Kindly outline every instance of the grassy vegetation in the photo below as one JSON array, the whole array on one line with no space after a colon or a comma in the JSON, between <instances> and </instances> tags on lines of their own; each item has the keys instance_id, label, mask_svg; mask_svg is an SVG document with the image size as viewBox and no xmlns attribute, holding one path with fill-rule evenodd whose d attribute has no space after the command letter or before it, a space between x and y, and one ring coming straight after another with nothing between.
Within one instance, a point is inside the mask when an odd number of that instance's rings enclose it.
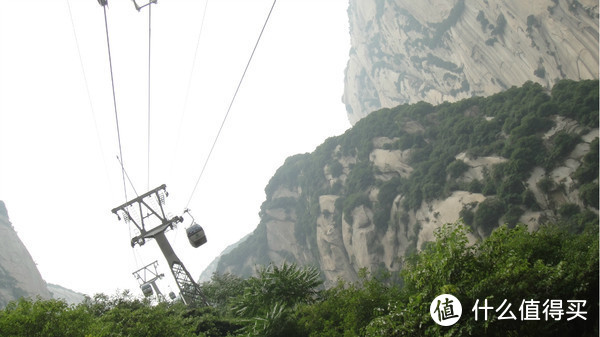
<instances>
[{"instance_id":1,"label":"grassy vegetation","mask_svg":"<svg viewBox=\"0 0 600 337\"><path fill-rule=\"evenodd\" d=\"M572 206L564 206L561 212L564 217L560 223L543 227L532 233L524 226L497 228L485 239L470 245L467 236L470 230L460 223L444 225L435 232L436 240L403 261L404 268L398 275L382 272L370 274L362 269L358 283L341 282L328 289L322 289L318 269L290 264L261 266L254 277L242 278L228 274L214 274L212 280L201 285L211 307L186 307L181 302L155 303L126 294L112 297L98 295L78 305L68 305L61 301L20 299L0 311L0 334L7 336L304 336L444 336L452 335L501 336L598 336L598 285L599 281L598 218L594 215L583 216ZM462 304L462 318L449 328L435 325L429 314L429 307L434 297L446 293L454 294ZM500 320L501 311L491 310L488 317L476 320L472 308L481 307L484 300L493 308L498 308L505 299L510 304L516 320ZM560 300L564 311L561 319L544 319L543 304L546 300ZM537 301L539 320L519 320L521 303L526 300ZM581 311L586 319L572 318L566 303L572 300L586 301ZM576 227L581 234L574 234L567 229Z\"/></svg>"}]
</instances>

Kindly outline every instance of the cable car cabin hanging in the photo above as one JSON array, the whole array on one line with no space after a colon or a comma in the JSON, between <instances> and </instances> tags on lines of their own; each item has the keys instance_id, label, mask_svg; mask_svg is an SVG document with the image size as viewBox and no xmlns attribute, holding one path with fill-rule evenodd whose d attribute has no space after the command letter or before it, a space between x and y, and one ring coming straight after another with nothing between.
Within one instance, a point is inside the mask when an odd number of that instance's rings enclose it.
<instances>
[{"instance_id":1,"label":"cable car cabin hanging","mask_svg":"<svg viewBox=\"0 0 600 337\"><path fill-rule=\"evenodd\" d=\"M153 291L152 286L148 283L144 283L146 284L141 285L141 289L145 297L149 297L153 295Z\"/></svg>"},{"instance_id":2,"label":"cable car cabin hanging","mask_svg":"<svg viewBox=\"0 0 600 337\"><path fill-rule=\"evenodd\" d=\"M185 208L184 212L191 216L192 221L192 225L186 229L186 233L189 241L191 245L195 248L199 247L207 242L207 238L203 229L199 224L197 224L189 209Z\"/></svg>"},{"instance_id":3,"label":"cable car cabin hanging","mask_svg":"<svg viewBox=\"0 0 600 337\"><path fill-rule=\"evenodd\" d=\"M185 229L190 243L194 248L198 248L199 247L207 242L207 239L204 231L202 227L198 224L194 222L193 223L189 228Z\"/></svg>"}]
</instances>

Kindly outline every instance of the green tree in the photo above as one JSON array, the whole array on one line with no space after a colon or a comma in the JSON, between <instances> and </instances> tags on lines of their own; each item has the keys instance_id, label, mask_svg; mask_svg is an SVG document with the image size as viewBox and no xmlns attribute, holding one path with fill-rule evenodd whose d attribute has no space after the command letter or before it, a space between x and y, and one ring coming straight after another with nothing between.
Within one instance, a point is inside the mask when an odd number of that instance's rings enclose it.
<instances>
[{"instance_id":1,"label":"green tree","mask_svg":"<svg viewBox=\"0 0 600 337\"><path fill-rule=\"evenodd\" d=\"M195 328L191 322L183 317L186 307L182 302L160 302L154 305L147 299L141 299L133 296L127 290L118 296L95 296L93 300L87 301L80 305L97 316L92 326L91 335L99 337L112 336L190 336Z\"/></svg>"},{"instance_id":2,"label":"green tree","mask_svg":"<svg viewBox=\"0 0 600 337\"><path fill-rule=\"evenodd\" d=\"M321 300L311 306L302 306L298 314L298 319L305 335L310 336L328 337L347 336L360 336L368 323L380 314L381 308L386 308L388 303L399 295L399 286L389 284L391 274L385 273L374 275L369 273L364 269L360 269L359 274L360 281L354 283L350 283L340 280L336 286L324 291L321 295Z\"/></svg>"},{"instance_id":3,"label":"green tree","mask_svg":"<svg viewBox=\"0 0 600 337\"><path fill-rule=\"evenodd\" d=\"M90 332L90 326L93 320L93 316L84 308L67 305L64 301L21 298L17 301L9 303L0 313L0 335L4 336L25 337L35 337L84 336Z\"/></svg>"},{"instance_id":4,"label":"green tree","mask_svg":"<svg viewBox=\"0 0 600 337\"><path fill-rule=\"evenodd\" d=\"M212 276L210 281L202 283L201 288L209 304L223 313L226 313L230 307L232 299L242 295L248 281L238 276L228 273L223 274L215 273Z\"/></svg>"},{"instance_id":5,"label":"green tree","mask_svg":"<svg viewBox=\"0 0 600 337\"><path fill-rule=\"evenodd\" d=\"M581 198L586 206L590 206L598 209L599 201L599 187L598 183L589 183L580 187L580 191L579 194Z\"/></svg>"},{"instance_id":6,"label":"green tree","mask_svg":"<svg viewBox=\"0 0 600 337\"><path fill-rule=\"evenodd\" d=\"M489 237L478 243L470 244L467 238L468 229L460 223L445 225L436 231L436 241L426 246L421 252L409 259L402 273L406 285L401 296L391 302L389 308L369 323L365 330L367 336L460 336L465 335L484 336L594 336L598 334L598 217L587 219L594 225L580 235L572 234L557 226L545 226L535 232L529 232L527 227L520 225L513 228L502 226L495 230ZM481 317L476 321L471 310L475 305L482 306L485 299L495 309L505 300L510 303L515 314L519 315L518 309L524 299L544 300L549 299L571 300L586 300L587 320L579 319L570 322L549 320L527 321L498 321L499 312L491 310L486 321ZM434 297L443 293L450 293L460 299L463 309L463 318L455 325L445 328L436 325L429 316L429 306Z\"/></svg>"},{"instance_id":7,"label":"green tree","mask_svg":"<svg viewBox=\"0 0 600 337\"><path fill-rule=\"evenodd\" d=\"M489 235L493 229L498 226L498 221L502 215L505 211L505 207L504 203L500 200L496 198L490 197L485 200L480 204L475 213L474 220L474 224L475 228L482 228L485 235Z\"/></svg>"},{"instance_id":8,"label":"green tree","mask_svg":"<svg viewBox=\"0 0 600 337\"><path fill-rule=\"evenodd\" d=\"M272 264L266 267L258 267L257 276L248 279L243 294L235 299L232 308L236 314L249 319L246 328L246 332L251 335L262 336L279 336L284 334L291 336L292 332L297 331L295 320L292 318L297 305L314 302L318 293L318 288L322 283L317 269L313 267L300 267L295 264L284 263L279 267Z\"/></svg>"}]
</instances>

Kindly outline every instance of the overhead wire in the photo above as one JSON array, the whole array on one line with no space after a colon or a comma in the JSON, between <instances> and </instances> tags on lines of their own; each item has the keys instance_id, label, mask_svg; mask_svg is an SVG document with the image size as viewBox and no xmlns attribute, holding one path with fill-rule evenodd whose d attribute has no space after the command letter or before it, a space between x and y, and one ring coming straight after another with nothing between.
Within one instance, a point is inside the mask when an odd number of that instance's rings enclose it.
<instances>
[{"instance_id":1,"label":"overhead wire","mask_svg":"<svg viewBox=\"0 0 600 337\"><path fill-rule=\"evenodd\" d=\"M137 192L125 170L123 159L121 139L118 115L116 96L115 89L115 84L113 71L111 49L110 45L109 32L106 7L108 7L107 0L98 0L99 3L103 8L106 36L108 54L112 91L113 103L115 115L116 126L117 136L119 151L119 156L117 156L117 160L119 161L121 168L123 184L123 188L125 201L129 200L128 199L127 195L126 180L126 175L137 197ZM139 266L139 263L136 254L135 250L132 249L132 252L136 266ZM131 225L128 225L130 239L132 238Z\"/></svg>"},{"instance_id":2,"label":"overhead wire","mask_svg":"<svg viewBox=\"0 0 600 337\"><path fill-rule=\"evenodd\" d=\"M75 25L74 22L70 1L66 0L67 5L72 28L73 34L75 41L84 83L88 101L98 143L100 153L103 161L105 174L106 174L107 180L110 180L105 156L99 130L94 107L92 100L88 82L83 61L83 59Z\"/></svg>"},{"instance_id":3,"label":"overhead wire","mask_svg":"<svg viewBox=\"0 0 600 337\"><path fill-rule=\"evenodd\" d=\"M173 160L171 160L171 166L169 170L169 174L172 172L173 166L176 161L176 158L181 138L181 131L184 120L185 114L188 104L190 91L198 53L201 38L204 27L205 19L207 11L209 0L206 0L201 21L199 31L196 42L195 50L189 75L186 92L184 100L183 107L177 131L177 138L175 148L173 152Z\"/></svg>"},{"instance_id":4,"label":"overhead wire","mask_svg":"<svg viewBox=\"0 0 600 337\"><path fill-rule=\"evenodd\" d=\"M225 124L238 93L246 74L266 27L275 6L277 0L274 0L272 5L266 18L256 42L254 47L243 72L228 108L219 128L211 147L203 165L198 178L191 193L190 197L185 207L187 209L192 200L196 190L205 170L213 152L217 142Z\"/></svg>"},{"instance_id":5,"label":"overhead wire","mask_svg":"<svg viewBox=\"0 0 600 337\"><path fill-rule=\"evenodd\" d=\"M120 159L118 155L117 157L116 157L120 164L122 168L123 173L124 172L127 179L127 180L132 188L137 198L139 195L137 192L137 191L125 169L124 165L121 159Z\"/></svg>"},{"instance_id":6,"label":"overhead wire","mask_svg":"<svg viewBox=\"0 0 600 337\"><path fill-rule=\"evenodd\" d=\"M115 115L116 127L118 143L119 151L119 161L121 162L121 166L123 185L125 200L126 201L128 200L127 195L126 182L124 166L123 162L124 162L123 158L121 140L117 107L116 95L115 90L115 84L113 71L111 51L109 35L109 31L106 8L107 4L106 1L99 1L103 8L105 25L107 46L110 72L112 89L113 103Z\"/></svg>"},{"instance_id":7,"label":"overhead wire","mask_svg":"<svg viewBox=\"0 0 600 337\"><path fill-rule=\"evenodd\" d=\"M151 14L152 2L150 2L148 6L148 68L148 105L147 128L148 128L147 133L147 189L150 190L150 157L151 127L151 20L152 16Z\"/></svg>"}]
</instances>

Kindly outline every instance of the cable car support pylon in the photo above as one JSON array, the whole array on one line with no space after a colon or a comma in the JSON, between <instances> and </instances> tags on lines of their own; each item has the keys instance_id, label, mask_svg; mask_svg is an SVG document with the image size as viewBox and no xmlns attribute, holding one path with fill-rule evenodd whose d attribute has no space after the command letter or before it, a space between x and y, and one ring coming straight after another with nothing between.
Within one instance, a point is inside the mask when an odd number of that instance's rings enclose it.
<instances>
[{"instance_id":1,"label":"cable car support pylon","mask_svg":"<svg viewBox=\"0 0 600 337\"><path fill-rule=\"evenodd\" d=\"M165 235L165 231L169 229L173 229L175 225L183 221L183 217L179 216L175 216L169 219L165 212L164 208L165 200L168 195L165 184L160 186L125 203L113 209L112 213L116 214L120 221L122 218L127 223L132 222L140 234L131 239L132 248L137 244L142 247L148 239L154 239L157 243L167 261L181 294L184 303L189 305L193 303L200 304L206 304L206 300L199 286L193 279L181 260L177 257Z\"/></svg>"},{"instance_id":2,"label":"cable car support pylon","mask_svg":"<svg viewBox=\"0 0 600 337\"><path fill-rule=\"evenodd\" d=\"M139 283L142 291L145 297L149 297L153 295L153 292L156 293L158 300L164 300L164 297L160 290L156 284L156 281L164 277L164 274L160 274L158 271L158 262L154 260L154 262L143 267L139 269L132 273L133 275Z\"/></svg>"}]
</instances>

